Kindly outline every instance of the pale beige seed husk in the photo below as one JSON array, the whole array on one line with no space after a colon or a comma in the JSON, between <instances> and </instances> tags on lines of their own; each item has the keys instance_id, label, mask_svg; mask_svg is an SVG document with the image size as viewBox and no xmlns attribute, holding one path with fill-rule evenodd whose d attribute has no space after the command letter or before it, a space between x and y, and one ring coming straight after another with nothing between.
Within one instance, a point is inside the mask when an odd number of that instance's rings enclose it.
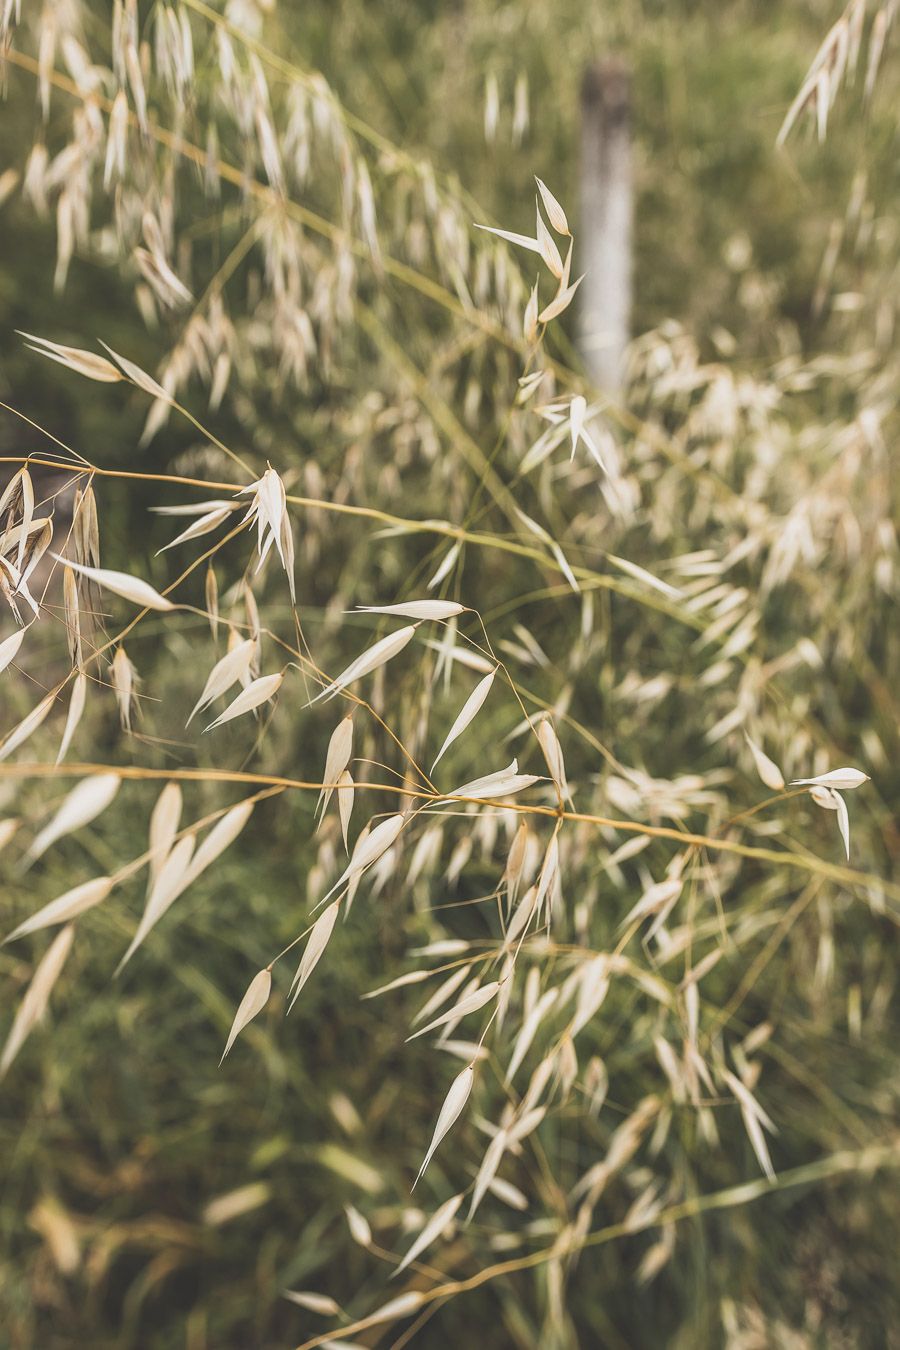
<instances>
[{"instance_id":1,"label":"pale beige seed husk","mask_svg":"<svg viewBox=\"0 0 900 1350\"><path fill-rule=\"evenodd\" d=\"M83 883L67 891L47 904L15 928L4 941L9 942L43 928L70 921L101 902L109 895L114 883L112 878L104 876Z\"/></svg>"},{"instance_id":2,"label":"pale beige seed husk","mask_svg":"<svg viewBox=\"0 0 900 1350\"><path fill-rule=\"evenodd\" d=\"M43 1016L52 990L61 972L71 948L74 937L74 928L70 923L56 936L41 960L16 1014L0 1059L0 1079L4 1076L30 1033Z\"/></svg>"},{"instance_id":3,"label":"pale beige seed husk","mask_svg":"<svg viewBox=\"0 0 900 1350\"><path fill-rule=\"evenodd\" d=\"M425 1300L424 1293L417 1291L409 1291L389 1301L377 1309L365 1319L370 1326L381 1322L394 1320L401 1317L406 1317L420 1308Z\"/></svg>"},{"instance_id":4,"label":"pale beige seed husk","mask_svg":"<svg viewBox=\"0 0 900 1350\"><path fill-rule=\"evenodd\" d=\"M303 1291L286 1290L282 1292L282 1297L300 1307L324 1316L341 1316L341 1307L333 1298L311 1291Z\"/></svg>"},{"instance_id":5,"label":"pale beige seed husk","mask_svg":"<svg viewBox=\"0 0 900 1350\"><path fill-rule=\"evenodd\" d=\"M848 809L844 800L840 793L834 792L837 799L837 816L840 831L845 850L846 860L850 861L850 838Z\"/></svg>"},{"instance_id":6,"label":"pale beige seed husk","mask_svg":"<svg viewBox=\"0 0 900 1350\"><path fill-rule=\"evenodd\" d=\"M16 817L9 817L4 819L0 819L0 851L7 845L17 832L21 824L21 819Z\"/></svg>"},{"instance_id":7,"label":"pale beige seed husk","mask_svg":"<svg viewBox=\"0 0 900 1350\"><path fill-rule=\"evenodd\" d=\"M796 786L804 785L817 786L840 790L849 790L857 788L869 780L869 776L854 767L843 767L811 778L792 780L791 785Z\"/></svg>"},{"instance_id":8,"label":"pale beige seed husk","mask_svg":"<svg viewBox=\"0 0 900 1350\"><path fill-rule=\"evenodd\" d=\"M184 530L161 549L157 552L163 552L183 543L203 536L213 531L229 517L232 508L228 505L213 510L194 521Z\"/></svg>"},{"instance_id":9,"label":"pale beige seed husk","mask_svg":"<svg viewBox=\"0 0 900 1350\"><path fill-rule=\"evenodd\" d=\"M132 717L135 689L137 678L135 669L122 644L117 649L112 665L112 676L111 680L120 716L120 725L123 731L130 733L132 729Z\"/></svg>"},{"instance_id":10,"label":"pale beige seed husk","mask_svg":"<svg viewBox=\"0 0 900 1350\"><path fill-rule=\"evenodd\" d=\"M159 872L148 899L134 936L116 971L117 975L129 961L149 933L185 887L185 878L195 843L194 835L187 835L175 845Z\"/></svg>"},{"instance_id":11,"label":"pale beige seed husk","mask_svg":"<svg viewBox=\"0 0 900 1350\"><path fill-rule=\"evenodd\" d=\"M254 799L246 799L228 810L215 824L199 845L188 866L185 881L185 886L189 885L221 855L237 838L243 830L254 810L255 804Z\"/></svg>"},{"instance_id":12,"label":"pale beige seed husk","mask_svg":"<svg viewBox=\"0 0 900 1350\"><path fill-rule=\"evenodd\" d=\"M202 692L187 720L188 726L195 715L224 693L249 670L256 652L256 639L249 638L240 641L215 663L207 678Z\"/></svg>"},{"instance_id":13,"label":"pale beige seed husk","mask_svg":"<svg viewBox=\"0 0 900 1350\"><path fill-rule=\"evenodd\" d=\"M426 1248L443 1235L452 1222L463 1201L463 1195L458 1193L442 1204L426 1223L393 1272L392 1278L396 1277L414 1261Z\"/></svg>"},{"instance_id":14,"label":"pale beige seed husk","mask_svg":"<svg viewBox=\"0 0 900 1350\"><path fill-rule=\"evenodd\" d=\"M479 1010L494 999L500 988L500 982L494 981L472 991L451 1008L438 1016L407 1038L407 1042L428 1033L440 1026L452 1021L457 1021L469 1014Z\"/></svg>"},{"instance_id":15,"label":"pale beige seed husk","mask_svg":"<svg viewBox=\"0 0 900 1350\"><path fill-rule=\"evenodd\" d=\"M218 584L214 568L209 562L205 579L205 604L207 612L212 636L215 641L218 635L219 610L218 605Z\"/></svg>"},{"instance_id":16,"label":"pale beige seed husk","mask_svg":"<svg viewBox=\"0 0 900 1350\"><path fill-rule=\"evenodd\" d=\"M566 215L560 203L541 179L535 177L547 217L554 230L565 236L570 236L570 231Z\"/></svg>"},{"instance_id":17,"label":"pale beige seed husk","mask_svg":"<svg viewBox=\"0 0 900 1350\"><path fill-rule=\"evenodd\" d=\"M466 607L456 602L432 600L422 600L382 606L358 606L356 612L362 612L407 617L416 620L446 620L464 612Z\"/></svg>"},{"instance_id":18,"label":"pale beige seed husk","mask_svg":"<svg viewBox=\"0 0 900 1350\"><path fill-rule=\"evenodd\" d=\"M283 671L275 674L259 677L246 687L220 715L205 729L207 732L219 727L249 712L254 711L273 697L280 687L284 678Z\"/></svg>"},{"instance_id":19,"label":"pale beige seed husk","mask_svg":"<svg viewBox=\"0 0 900 1350\"><path fill-rule=\"evenodd\" d=\"M537 253L541 252L540 244L538 239L502 229L475 224L475 228Z\"/></svg>"},{"instance_id":20,"label":"pale beige seed husk","mask_svg":"<svg viewBox=\"0 0 900 1350\"><path fill-rule=\"evenodd\" d=\"M340 900L336 900L326 908L314 925L311 932L292 983L293 993L288 1010L292 1007L326 948L334 928L340 908Z\"/></svg>"},{"instance_id":21,"label":"pale beige seed husk","mask_svg":"<svg viewBox=\"0 0 900 1350\"><path fill-rule=\"evenodd\" d=\"M271 990L272 978L270 969L263 969L254 976L237 1009L220 1062L222 1063L232 1047L238 1035L259 1012L266 1006Z\"/></svg>"},{"instance_id":22,"label":"pale beige seed husk","mask_svg":"<svg viewBox=\"0 0 900 1350\"><path fill-rule=\"evenodd\" d=\"M583 279L583 275L559 294L539 315L539 321L546 324L561 315L569 306Z\"/></svg>"},{"instance_id":23,"label":"pale beige seed husk","mask_svg":"<svg viewBox=\"0 0 900 1350\"><path fill-rule=\"evenodd\" d=\"M351 1236L356 1243L364 1248L369 1248L372 1243L372 1235L370 1227L364 1216L352 1204L345 1204L344 1208Z\"/></svg>"},{"instance_id":24,"label":"pale beige seed husk","mask_svg":"<svg viewBox=\"0 0 900 1350\"><path fill-rule=\"evenodd\" d=\"M514 912L508 928L503 950L509 950L518 940L526 930L529 923L538 910L537 897L537 887L533 886L523 894Z\"/></svg>"},{"instance_id":25,"label":"pale beige seed husk","mask_svg":"<svg viewBox=\"0 0 900 1350\"><path fill-rule=\"evenodd\" d=\"M24 564L24 558L28 535L33 517L35 501L33 483L29 472L26 468L21 471L20 481L22 494L21 513L22 518L20 522L16 565L18 572L22 575Z\"/></svg>"},{"instance_id":26,"label":"pale beige seed husk","mask_svg":"<svg viewBox=\"0 0 900 1350\"><path fill-rule=\"evenodd\" d=\"M556 988L549 988L541 997L525 1018L516 1037L511 1058L506 1073L507 1080L511 1082L524 1059L545 1016L557 1001L560 991Z\"/></svg>"},{"instance_id":27,"label":"pale beige seed husk","mask_svg":"<svg viewBox=\"0 0 900 1350\"><path fill-rule=\"evenodd\" d=\"M543 261L557 281L562 281L564 268L563 261L557 245L540 214L539 207L536 207L536 234L540 249L540 254Z\"/></svg>"},{"instance_id":28,"label":"pale beige seed husk","mask_svg":"<svg viewBox=\"0 0 900 1350\"><path fill-rule=\"evenodd\" d=\"M17 557L17 570L21 573L21 580L27 580L46 548L52 536L53 530L52 520L48 517L35 517L33 515L17 524L3 536L2 551L7 554L15 547L17 551L22 550L21 560Z\"/></svg>"},{"instance_id":29,"label":"pale beige seed husk","mask_svg":"<svg viewBox=\"0 0 900 1350\"><path fill-rule=\"evenodd\" d=\"M167 404L172 402L170 396L162 386L134 363L118 354L101 339L101 343L129 378L141 389L155 398L163 399Z\"/></svg>"},{"instance_id":30,"label":"pale beige seed husk","mask_svg":"<svg viewBox=\"0 0 900 1350\"><path fill-rule=\"evenodd\" d=\"M520 1212L524 1212L528 1207L528 1200L525 1194L511 1183L499 1177L493 1177L488 1184L488 1189L504 1204Z\"/></svg>"},{"instance_id":31,"label":"pale beige seed husk","mask_svg":"<svg viewBox=\"0 0 900 1350\"><path fill-rule=\"evenodd\" d=\"M27 473L27 468L23 467L16 471L0 494L0 515L8 507L10 512L14 513L20 510L23 493L23 484L24 478Z\"/></svg>"},{"instance_id":32,"label":"pale beige seed husk","mask_svg":"<svg viewBox=\"0 0 900 1350\"><path fill-rule=\"evenodd\" d=\"M678 879L668 879L651 885L644 893L622 921L622 927L643 919L662 910L665 906L675 901L681 893L683 882Z\"/></svg>"},{"instance_id":33,"label":"pale beige seed husk","mask_svg":"<svg viewBox=\"0 0 900 1350\"><path fill-rule=\"evenodd\" d=\"M432 766L432 771L449 747L469 726L483 705L490 691L497 671L493 670L481 680L466 700L460 712L451 727Z\"/></svg>"},{"instance_id":34,"label":"pale beige seed husk","mask_svg":"<svg viewBox=\"0 0 900 1350\"><path fill-rule=\"evenodd\" d=\"M380 822L358 838L347 867L329 891L328 896L332 894L351 878L360 874L374 863L393 845L400 833L405 822L405 815L396 814Z\"/></svg>"},{"instance_id":35,"label":"pale beige seed husk","mask_svg":"<svg viewBox=\"0 0 900 1350\"><path fill-rule=\"evenodd\" d=\"M548 717L543 717L538 728L538 738L552 778L561 795L565 797L569 795L563 753L561 746L552 723Z\"/></svg>"},{"instance_id":36,"label":"pale beige seed husk","mask_svg":"<svg viewBox=\"0 0 900 1350\"><path fill-rule=\"evenodd\" d=\"M428 970L418 970L403 974L386 984L361 995L362 1000L368 1000L407 986L425 981L432 976L432 972Z\"/></svg>"},{"instance_id":37,"label":"pale beige seed husk","mask_svg":"<svg viewBox=\"0 0 900 1350\"><path fill-rule=\"evenodd\" d=\"M143 608L158 611L168 611L175 608L174 604L143 580L121 572L89 566L70 560L66 560L53 553L55 560L68 566L80 574L95 582L99 586Z\"/></svg>"},{"instance_id":38,"label":"pale beige seed husk","mask_svg":"<svg viewBox=\"0 0 900 1350\"><path fill-rule=\"evenodd\" d=\"M74 679L66 721L62 738L56 759L57 765L61 763L67 752L75 731L82 717L86 701L87 679L84 671L79 671Z\"/></svg>"},{"instance_id":39,"label":"pale beige seed husk","mask_svg":"<svg viewBox=\"0 0 900 1350\"><path fill-rule=\"evenodd\" d=\"M203 1222L209 1226L218 1227L258 1208L269 1200L271 1193L270 1186L262 1181L243 1186L216 1198L208 1203L203 1212Z\"/></svg>"},{"instance_id":40,"label":"pale beige seed husk","mask_svg":"<svg viewBox=\"0 0 900 1350\"><path fill-rule=\"evenodd\" d=\"M349 771L344 769L338 782L337 790L338 807L342 834L345 850L349 850L349 828L353 810L355 791L354 781Z\"/></svg>"},{"instance_id":41,"label":"pale beige seed husk","mask_svg":"<svg viewBox=\"0 0 900 1350\"><path fill-rule=\"evenodd\" d=\"M672 600L679 600L683 598L682 592L631 561L608 553L608 560L622 571L638 580L643 582L661 594Z\"/></svg>"},{"instance_id":42,"label":"pale beige seed husk","mask_svg":"<svg viewBox=\"0 0 900 1350\"><path fill-rule=\"evenodd\" d=\"M469 972L467 966L460 966L451 973L418 1011L413 1020L413 1025L426 1018L453 994L466 978Z\"/></svg>"},{"instance_id":43,"label":"pale beige seed husk","mask_svg":"<svg viewBox=\"0 0 900 1350\"><path fill-rule=\"evenodd\" d=\"M493 1136L483 1157L476 1177L467 1218L467 1222L471 1221L490 1185L502 1160L509 1142L507 1131L501 1128Z\"/></svg>"},{"instance_id":44,"label":"pale beige seed husk","mask_svg":"<svg viewBox=\"0 0 900 1350\"><path fill-rule=\"evenodd\" d=\"M816 803L824 809L835 811L837 815L838 824L844 846L847 859L849 862L850 852L849 817L846 804L841 793L832 788L818 785L809 788L809 794Z\"/></svg>"},{"instance_id":45,"label":"pale beige seed husk","mask_svg":"<svg viewBox=\"0 0 900 1350\"><path fill-rule=\"evenodd\" d=\"M293 532L289 514L285 511L281 521L279 536L280 545L279 551L288 581L290 597L292 605L296 603L295 560L295 549Z\"/></svg>"},{"instance_id":46,"label":"pale beige seed husk","mask_svg":"<svg viewBox=\"0 0 900 1350\"><path fill-rule=\"evenodd\" d=\"M427 584L426 589L431 590L436 588L449 574L459 556L461 549L460 543L456 542L451 547L439 565L436 571Z\"/></svg>"},{"instance_id":47,"label":"pale beige seed husk","mask_svg":"<svg viewBox=\"0 0 900 1350\"><path fill-rule=\"evenodd\" d=\"M148 892L156 878L174 842L181 816L183 801L181 786L176 782L165 784L155 803L150 819L148 841L150 854Z\"/></svg>"},{"instance_id":48,"label":"pale beige seed husk","mask_svg":"<svg viewBox=\"0 0 900 1350\"><path fill-rule=\"evenodd\" d=\"M500 798L520 792L539 780L536 775L519 775L515 758L507 768L466 783L455 789L450 796L468 798Z\"/></svg>"},{"instance_id":49,"label":"pale beige seed husk","mask_svg":"<svg viewBox=\"0 0 900 1350\"><path fill-rule=\"evenodd\" d=\"M353 725L352 714L342 719L332 733L326 753L326 759L323 777L324 786L320 792L317 805L324 816L331 794L350 762L353 739Z\"/></svg>"},{"instance_id":50,"label":"pale beige seed husk","mask_svg":"<svg viewBox=\"0 0 900 1350\"><path fill-rule=\"evenodd\" d=\"M401 651L412 638L416 630L416 625L409 625L381 639L354 661L333 681L317 694L311 702L314 703L324 698L331 698L357 680L377 670Z\"/></svg>"},{"instance_id":51,"label":"pale beige seed husk","mask_svg":"<svg viewBox=\"0 0 900 1350\"><path fill-rule=\"evenodd\" d=\"M49 823L35 838L26 856L29 863L34 862L54 843L65 835L81 828L96 819L112 802L121 784L121 778L113 772L90 777L79 782L66 797Z\"/></svg>"},{"instance_id":52,"label":"pale beige seed husk","mask_svg":"<svg viewBox=\"0 0 900 1350\"><path fill-rule=\"evenodd\" d=\"M121 381L123 377L113 364L103 357L90 351L67 346L17 330L19 334L29 340L30 349L61 364L86 378L109 383Z\"/></svg>"},{"instance_id":53,"label":"pale beige seed husk","mask_svg":"<svg viewBox=\"0 0 900 1350\"><path fill-rule=\"evenodd\" d=\"M505 872L505 878L508 884L508 898L511 903L522 874L526 860L529 845L530 833L527 822L523 820L518 827L508 854Z\"/></svg>"},{"instance_id":54,"label":"pale beige seed husk","mask_svg":"<svg viewBox=\"0 0 900 1350\"><path fill-rule=\"evenodd\" d=\"M0 672L6 669L16 657L24 639L25 629L19 629L0 643Z\"/></svg>"},{"instance_id":55,"label":"pale beige seed husk","mask_svg":"<svg viewBox=\"0 0 900 1350\"><path fill-rule=\"evenodd\" d=\"M760 779L766 787L773 791L782 791L785 786L785 780L779 768L745 732L745 738L753 756L756 769Z\"/></svg>"},{"instance_id":56,"label":"pale beige seed husk","mask_svg":"<svg viewBox=\"0 0 900 1350\"><path fill-rule=\"evenodd\" d=\"M587 408L587 403L584 395L576 395L571 399L570 409L571 452L573 457L579 441L582 435Z\"/></svg>"},{"instance_id":57,"label":"pale beige seed husk","mask_svg":"<svg viewBox=\"0 0 900 1350\"><path fill-rule=\"evenodd\" d=\"M469 1097L474 1080L474 1069L468 1065L453 1081L442 1105L430 1144L413 1185L417 1184L427 1167L436 1150L461 1113Z\"/></svg>"},{"instance_id":58,"label":"pale beige seed husk","mask_svg":"<svg viewBox=\"0 0 900 1350\"><path fill-rule=\"evenodd\" d=\"M0 746L0 761L4 760L31 736L44 721L54 704L58 690L53 690L10 732Z\"/></svg>"}]
</instances>

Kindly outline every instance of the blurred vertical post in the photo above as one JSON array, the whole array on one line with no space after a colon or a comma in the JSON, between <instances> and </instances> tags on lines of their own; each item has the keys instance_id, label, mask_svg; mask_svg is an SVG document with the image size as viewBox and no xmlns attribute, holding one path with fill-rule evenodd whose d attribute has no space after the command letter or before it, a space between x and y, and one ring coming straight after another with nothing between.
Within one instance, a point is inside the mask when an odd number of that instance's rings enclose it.
<instances>
[{"instance_id":1,"label":"blurred vertical post","mask_svg":"<svg viewBox=\"0 0 900 1350\"><path fill-rule=\"evenodd\" d=\"M627 65L614 57L589 66L583 79L581 101L581 230L582 266L586 273L580 289L579 347L588 375L601 391L615 397L621 393L624 370L624 353L631 336L633 194L631 128L631 77Z\"/></svg>"}]
</instances>

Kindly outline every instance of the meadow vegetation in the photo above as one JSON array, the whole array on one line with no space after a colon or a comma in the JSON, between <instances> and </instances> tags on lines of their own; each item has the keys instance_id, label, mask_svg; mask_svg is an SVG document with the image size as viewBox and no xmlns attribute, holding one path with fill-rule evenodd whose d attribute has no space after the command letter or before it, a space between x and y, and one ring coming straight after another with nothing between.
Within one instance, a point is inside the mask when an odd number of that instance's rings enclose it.
<instances>
[{"instance_id":1,"label":"meadow vegetation","mask_svg":"<svg viewBox=\"0 0 900 1350\"><path fill-rule=\"evenodd\" d=\"M0 485L0 844L3 868L0 1305L4 1346L212 1350L312 1346L657 1347L879 1347L896 1343L897 1123L896 1029L898 638L896 68L891 48L893 5L617 4L313 4L1 0L4 102L0 108ZM588 386L575 347L579 270L577 87L587 60L614 49L633 66L637 171L636 332L621 400Z\"/></svg>"}]
</instances>

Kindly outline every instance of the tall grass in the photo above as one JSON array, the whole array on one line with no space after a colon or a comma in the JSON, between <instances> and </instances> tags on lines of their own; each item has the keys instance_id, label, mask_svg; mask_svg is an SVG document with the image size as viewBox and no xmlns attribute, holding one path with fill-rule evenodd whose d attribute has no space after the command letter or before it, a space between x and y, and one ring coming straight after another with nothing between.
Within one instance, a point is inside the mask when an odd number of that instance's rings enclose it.
<instances>
[{"instance_id":1,"label":"tall grass","mask_svg":"<svg viewBox=\"0 0 900 1350\"><path fill-rule=\"evenodd\" d=\"M36 139L9 191L56 228L54 286L66 323L24 339L47 364L43 388L84 379L107 411L107 446L80 445L13 397L2 406L29 445L12 454L2 510L4 711L0 827L12 896L2 961L11 1014L3 1061L9 1177L2 1284L12 1345L448 1344L475 1332L486 1346L880 1344L889 1315L896 1144L890 1027L899 885L892 877L896 540L891 456L893 336L883 284L891 244L864 179L827 247L812 305L830 312L839 349L809 352L784 317L748 361L724 327L702 341L671 321L634 343L624 408L587 387L564 332L577 296L578 242L572 203L548 173L529 208L492 219L453 178L367 124L320 74L300 68L256 5L98 9L70 0L10 25L7 72L13 94L38 91ZM133 345L61 307L79 259L122 274L144 329ZM736 237L727 251L750 332L774 310L767 273ZM510 80L511 138L526 137L524 84ZM486 71L488 134L504 126L499 82ZM139 445L110 453L118 420L138 418ZM859 290L836 289L861 257Z\"/></svg>"}]
</instances>

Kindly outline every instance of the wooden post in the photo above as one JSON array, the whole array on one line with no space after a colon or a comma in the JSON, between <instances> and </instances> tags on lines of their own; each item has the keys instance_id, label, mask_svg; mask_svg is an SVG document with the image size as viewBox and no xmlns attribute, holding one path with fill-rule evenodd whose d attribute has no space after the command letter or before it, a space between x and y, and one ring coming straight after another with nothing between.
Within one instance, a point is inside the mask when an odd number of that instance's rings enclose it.
<instances>
[{"instance_id":1,"label":"wooden post","mask_svg":"<svg viewBox=\"0 0 900 1350\"><path fill-rule=\"evenodd\" d=\"M632 283L632 231L633 209L631 132L631 81L628 66L613 57L588 68L583 79L581 105L581 268L586 274L580 289L580 350L588 375L601 391L617 398L622 389L625 348L630 339Z\"/></svg>"}]
</instances>

